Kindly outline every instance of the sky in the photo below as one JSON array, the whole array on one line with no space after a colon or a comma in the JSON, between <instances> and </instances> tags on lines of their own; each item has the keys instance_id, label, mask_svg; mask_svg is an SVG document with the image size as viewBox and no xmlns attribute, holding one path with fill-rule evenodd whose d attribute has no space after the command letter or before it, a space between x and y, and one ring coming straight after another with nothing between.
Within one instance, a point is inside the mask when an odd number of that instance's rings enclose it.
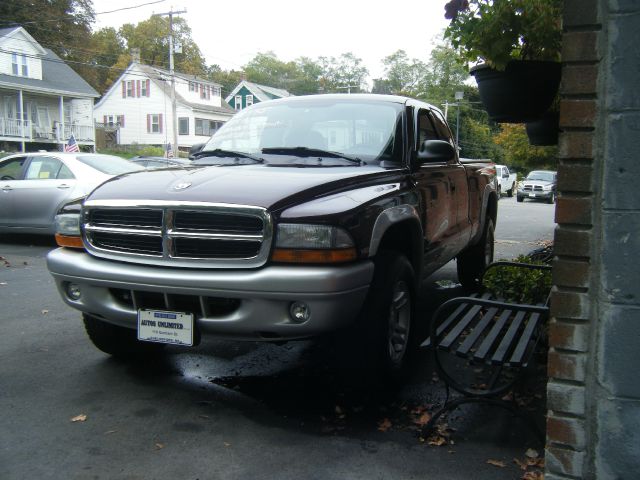
<instances>
[{"instance_id":1,"label":"sky","mask_svg":"<svg viewBox=\"0 0 640 480\"><path fill-rule=\"evenodd\" d=\"M302 56L316 59L321 56L338 57L343 53L351 52L361 59L370 72L370 78L379 78L385 70L381 62L383 58L400 49L405 50L409 57L427 61L434 42L447 25L444 15L444 5L447 0L401 0L383 1L325 0L311 3L299 0L244 0L237 2L216 2L212 0L171 0L113 13L97 14L95 29L111 26L117 28L126 23L135 23L147 19L152 14L186 9L187 13L181 14L192 30L192 37L201 49L207 64L217 64L225 70L238 70L258 53L274 52L281 61L290 61ZM96 13L144 4L153 0L92 0Z\"/></svg>"}]
</instances>

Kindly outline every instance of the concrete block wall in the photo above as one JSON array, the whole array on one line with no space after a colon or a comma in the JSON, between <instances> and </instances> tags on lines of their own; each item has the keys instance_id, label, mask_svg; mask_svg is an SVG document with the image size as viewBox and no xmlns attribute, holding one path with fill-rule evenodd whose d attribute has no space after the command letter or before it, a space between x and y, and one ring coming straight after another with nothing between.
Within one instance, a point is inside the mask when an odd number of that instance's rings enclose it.
<instances>
[{"instance_id":1,"label":"concrete block wall","mask_svg":"<svg viewBox=\"0 0 640 480\"><path fill-rule=\"evenodd\" d=\"M640 190L637 186L640 170L640 90L637 83L640 76L640 0L565 0L564 4L561 100L558 181L559 194L556 213L554 280L550 334L546 468L546 479L614 479L637 478L640 470L640 383L636 378L640 365L640 269L637 262L640 249Z\"/></svg>"}]
</instances>

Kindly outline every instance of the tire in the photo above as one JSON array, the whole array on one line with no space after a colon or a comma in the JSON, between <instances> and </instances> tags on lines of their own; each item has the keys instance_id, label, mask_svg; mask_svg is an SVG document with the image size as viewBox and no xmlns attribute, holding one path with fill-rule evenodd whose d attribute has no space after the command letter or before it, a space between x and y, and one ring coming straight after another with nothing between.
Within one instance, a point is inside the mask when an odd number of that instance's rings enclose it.
<instances>
[{"instance_id":1,"label":"tire","mask_svg":"<svg viewBox=\"0 0 640 480\"><path fill-rule=\"evenodd\" d=\"M95 347L104 352L118 358L131 358L144 355L155 355L160 353L164 349L165 345L156 343L142 342L137 340L136 330L130 329L114 325L96 318L87 314L83 314L83 320L86 332Z\"/></svg>"},{"instance_id":2,"label":"tire","mask_svg":"<svg viewBox=\"0 0 640 480\"><path fill-rule=\"evenodd\" d=\"M494 227L492 219L488 218L482 236L478 243L468 248L457 257L457 269L459 281L466 290L471 291L477 291L480 287L480 280L483 273L487 266L493 261L495 237L494 236Z\"/></svg>"},{"instance_id":3,"label":"tire","mask_svg":"<svg viewBox=\"0 0 640 480\"><path fill-rule=\"evenodd\" d=\"M551 195L547 201L548 204L554 204L555 202L555 193L553 192L552 191Z\"/></svg>"},{"instance_id":4,"label":"tire","mask_svg":"<svg viewBox=\"0 0 640 480\"><path fill-rule=\"evenodd\" d=\"M340 352L351 372L357 372L356 381L373 382L389 385L402 381L408 372L411 354L414 349L414 323L416 298L415 275L412 266L404 255L390 251L382 251L376 257L374 275L364 306L358 319L345 335L340 334L342 342Z\"/></svg>"},{"instance_id":5,"label":"tire","mask_svg":"<svg viewBox=\"0 0 640 480\"><path fill-rule=\"evenodd\" d=\"M497 192L498 198L501 198L502 194L501 185L499 185L497 189Z\"/></svg>"},{"instance_id":6,"label":"tire","mask_svg":"<svg viewBox=\"0 0 640 480\"><path fill-rule=\"evenodd\" d=\"M524 197L520 196L517 196L517 202L522 203L524 201Z\"/></svg>"},{"instance_id":7,"label":"tire","mask_svg":"<svg viewBox=\"0 0 640 480\"><path fill-rule=\"evenodd\" d=\"M515 183L513 183L511 187L512 188L507 191L507 196L509 197L513 197L514 192L515 188Z\"/></svg>"}]
</instances>

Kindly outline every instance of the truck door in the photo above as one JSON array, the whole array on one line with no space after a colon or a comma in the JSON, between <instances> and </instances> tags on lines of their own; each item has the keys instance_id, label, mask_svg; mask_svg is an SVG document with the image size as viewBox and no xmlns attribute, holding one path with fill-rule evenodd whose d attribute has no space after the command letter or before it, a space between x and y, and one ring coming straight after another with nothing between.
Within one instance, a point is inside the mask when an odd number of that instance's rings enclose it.
<instances>
[{"instance_id":1,"label":"truck door","mask_svg":"<svg viewBox=\"0 0 640 480\"><path fill-rule=\"evenodd\" d=\"M424 207L422 213L422 222L424 226L424 274L428 275L451 259L452 243L457 243L456 238L458 229L457 224L457 211L455 192L456 187L451 180L455 175L456 164L448 162L422 163L413 174L413 178L416 183ZM439 136L430 113L428 109L418 109L415 113L415 151L418 151L425 140L437 140Z\"/></svg>"},{"instance_id":2,"label":"truck door","mask_svg":"<svg viewBox=\"0 0 640 480\"><path fill-rule=\"evenodd\" d=\"M471 235L471 223L469 213L469 185L466 170L457 157L449 160L447 169L456 207L455 219L456 227L456 254L466 247ZM431 110L433 120L440 139L447 141L454 145L453 136L442 114L435 110Z\"/></svg>"}]
</instances>

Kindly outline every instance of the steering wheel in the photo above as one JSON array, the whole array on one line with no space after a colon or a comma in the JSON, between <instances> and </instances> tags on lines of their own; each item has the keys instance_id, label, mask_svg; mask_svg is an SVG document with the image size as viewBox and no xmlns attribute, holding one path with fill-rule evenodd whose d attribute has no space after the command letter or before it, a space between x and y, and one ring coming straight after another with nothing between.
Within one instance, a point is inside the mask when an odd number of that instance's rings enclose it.
<instances>
[{"instance_id":1,"label":"steering wheel","mask_svg":"<svg viewBox=\"0 0 640 480\"><path fill-rule=\"evenodd\" d=\"M0 180L15 180L15 178L9 175L5 175L1 177Z\"/></svg>"}]
</instances>

